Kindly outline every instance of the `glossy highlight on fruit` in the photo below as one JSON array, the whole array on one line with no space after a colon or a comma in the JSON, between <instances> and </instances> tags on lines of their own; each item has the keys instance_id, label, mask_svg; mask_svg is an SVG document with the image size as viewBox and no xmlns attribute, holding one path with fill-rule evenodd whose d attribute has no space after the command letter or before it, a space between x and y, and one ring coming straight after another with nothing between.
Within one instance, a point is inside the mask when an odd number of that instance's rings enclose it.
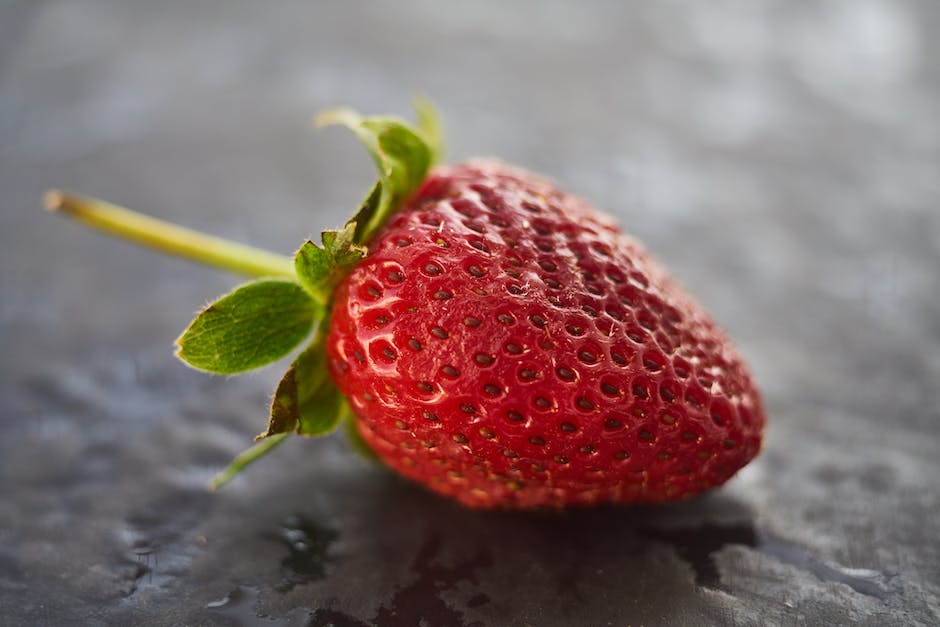
<instances>
[{"instance_id":1,"label":"glossy highlight on fruit","mask_svg":"<svg viewBox=\"0 0 940 627\"><path fill-rule=\"evenodd\" d=\"M327 346L331 376L352 405L362 437L390 468L473 507L536 507L660 501L685 497L722 484L759 452L765 419L758 392L740 356L708 315L629 237L583 201L530 174L490 161L434 169L420 189L375 238L368 254L337 287Z\"/></svg>"}]
</instances>

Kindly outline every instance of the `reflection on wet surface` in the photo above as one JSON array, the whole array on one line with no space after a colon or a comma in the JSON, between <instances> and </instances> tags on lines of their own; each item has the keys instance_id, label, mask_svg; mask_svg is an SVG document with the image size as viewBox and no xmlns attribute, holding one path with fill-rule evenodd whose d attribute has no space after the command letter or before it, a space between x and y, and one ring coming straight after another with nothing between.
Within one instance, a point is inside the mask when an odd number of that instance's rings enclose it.
<instances>
[{"instance_id":1,"label":"reflection on wet surface","mask_svg":"<svg viewBox=\"0 0 940 627\"><path fill-rule=\"evenodd\" d=\"M679 557L691 565L695 574L695 582L699 585L714 589L720 588L721 581L717 566L714 560L714 553L731 543L751 547L757 545L757 535L753 527L747 524L734 525L725 527L707 524L700 527L667 531L649 529L645 532L649 537L667 542L674 547Z\"/></svg>"},{"instance_id":2,"label":"reflection on wet surface","mask_svg":"<svg viewBox=\"0 0 940 627\"><path fill-rule=\"evenodd\" d=\"M751 525L743 524L724 526L708 524L699 527L668 530L649 530L645 533L650 537L667 542L674 547L678 555L694 568L696 584L713 589L724 589L715 559L715 553L728 545L741 545L810 573L821 581L845 584L859 593L882 599L886 597L886 591L876 580L882 576L877 571L830 566L804 548L760 532Z\"/></svg>"},{"instance_id":3,"label":"reflection on wet surface","mask_svg":"<svg viewBox=\"0 0 940 627\"><path fill-rule=\"evenodd\" d=\"M853 569L837 566L830 566L807 550L794 544L760 534L758 538L758 543L756 548L760 553L774 557L784 564L788 564L815 575L821 582L831 582L844 584L861 594L881 599L887 598L887 592L883 586L879 584L877 580L885 578L882 574L874 570L866 569Z\"/></svg>"},{"instance_id":4,"label":"reflection on wet surface","mask_svg":"<svg viewBox=\"0 0 940 627\"><path fill-rule=\"evenodd\" d=\"M441 537L431 535L420 548L409 570L416 576L412 582L399 588L389 602L381 604L376 615L370 621L362 621L353 616L336 610L317 609L311 617L311 626L325 626L330 625L356 627L375 624L386 625L450 625L454 627L469 627L476 624L466 622L461 612L447 604L441 597L441 593L453 590L461 582L479 583L477 571L492 565L492 559L487 549L482 549L473 557L451 566L445 565L438 559L441 551ZM468 603L468 607L478 607L489 602L487 595L481 593L474 596Z\"/></svg>"},{"instance_id":5,"label":"reflection on wet surface","mask_svg":"<svg viewBox=\"0 0 940 627\"><path fill-rule=\"evenodd\" d=\"M210 616L221 616L233 622L229 623L240 626L261 625L268 627L310 627L308 616L309 612L300 609L290 612L285 617L274 617L258 613L257 607L260 590L249 586L238 586L221 599L211 601L206 604ZM342 623L332 623L338 627L342 627Z\"/></svg>"},{"instance_id":6,"label":"reflection on wet surface","mask_svg":"<svg viewBox=\"0 0 940 627\"><path fill-rule=\"evenodd\" d=\"M876 599L886 598L885 577L876 571L844 568L814 554L811 549L771 535L754 526L746 507L732 500L714 495L668 507L604 508L588 511L519 513L468 512L432 498L403 501L402 509L421 519L425 530L410 556L410 563L388 596L373 610L353 611L325 599L324 607L311 608L310 624L361 627L365 625L478 625L490 606L504 604L516 594L544 608L554 603L569 609L555 617L560 622L579 620L579 607L590 615L592 605L609 593L618 595L623 603L635 602L650 594L647 589L672 571L659 561L657 547L666 546L693 569L695 587L735 594L740 591L733 581L723 581L717 555L727 547L738 547L795 568L824 583L844 584L854 592ZM380 536L394 535L394 521L382 521L371 530ZM709 519L717 512L734 515L738 522L719 523ZM659 573L648 570L650 564L658 564Z\"/></svg>"},{"instance_id":7,"label":"reflection on wet surface","mask_svg":"<svg viewBox=\"0 0 940 627\"><path fill-rule=\"evenodd\" d=\"M287 548L290 554L280 562L287 573L283 581L276 585L275 589L282 593L290 591L294 586L307 583L325 578L328 573L328 566L333 558L330 552L332 546L339 536L338 532L298 515L292 515L282 522L278 529L271 537Z\"/></svg>"}]
</instances>

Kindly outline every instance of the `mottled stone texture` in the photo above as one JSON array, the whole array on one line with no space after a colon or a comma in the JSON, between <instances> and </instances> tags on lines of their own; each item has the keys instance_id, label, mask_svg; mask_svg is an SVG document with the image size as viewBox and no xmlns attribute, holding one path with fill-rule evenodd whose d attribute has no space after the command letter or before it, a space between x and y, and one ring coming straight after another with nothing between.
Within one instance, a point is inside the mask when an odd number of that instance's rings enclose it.
<instances>
[{"instance_id":1,"label":"mottled stone texture","mask_svg":"<svg viewBox=\"0 0 940 627\"><path fill-rule=\"evenodd\" d=\"M0 621L16 625L136 624L415 625L936 624L940 619L940 435L940 42L940 7L929 1L847 0L823 3L761 2L266 3L12 0L0 5ZM89 233L38 210L42 189L55 185L98 195L183 223L287 253L309 234L339 224L372 180L370 161L346 133L308 130L311 112L344 102L370 112L403 111L415 91L428 93L445 113L452 159L487 153L544 173L607 210L646 243L736 338L764 390L771 422L764 454L721 491L678 505L530 515L466 512L357 459L340 440L291 442L218 494L206 493L205 481L260 430L277 368L232 381L189 372L172 358L171 342L193 311L236 280Z\"/></svg>"}]
</instances>

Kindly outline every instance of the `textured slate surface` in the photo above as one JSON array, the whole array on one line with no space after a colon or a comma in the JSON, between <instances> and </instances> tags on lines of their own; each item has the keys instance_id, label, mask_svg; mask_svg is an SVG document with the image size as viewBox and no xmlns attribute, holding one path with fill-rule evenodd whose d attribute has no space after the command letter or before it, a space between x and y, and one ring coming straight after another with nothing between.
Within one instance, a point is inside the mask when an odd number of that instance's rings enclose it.
<instances>
[{"instance_id":1,"label":"textured slate surface","mask_svg":"<svg viewBox=\"0 0 940 627\"><path fill-rule=\"evenodd\" d=\"M3 624L407 625L936 624L940 619L940 436L940 73L940 8L928 1L645 3L486 2L296 3L13 1L0 4L0 619ZM230 380L193 374L172 359L171 342L195 309L233 284L233 279L88 233L38 210L41 190L54 185L94 194L199 228L287 253L311 232L338 224L372 180L368 158L340 131L308 132L310 113L337 104L404 113L415 91L431 94L446 115L452 159L487 153L547 174L608 210L650 246L738 340L765 392L771 422L764 454L722 490L692 501L670 506L531 515L465 512L356 459L341 441L292 441L219 494L207 494L204 482L264 425L264 406L278 369Z\"/></svg>"}]
</instances>

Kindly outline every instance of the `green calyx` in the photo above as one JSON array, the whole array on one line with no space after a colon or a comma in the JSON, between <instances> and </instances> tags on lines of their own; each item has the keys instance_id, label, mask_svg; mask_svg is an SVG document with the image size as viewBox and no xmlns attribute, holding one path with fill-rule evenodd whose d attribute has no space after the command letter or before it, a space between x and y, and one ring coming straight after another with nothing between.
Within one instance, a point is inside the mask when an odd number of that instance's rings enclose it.
<instances>
[{"instance_id":1,"label":"green calyx","mask_svg":"<svg viewBox=\"0 0 940 627\"><path fill-rule=\"evenodd\" d=\"M326 111L316 117L315 122L318 126L337 124L345 126L354 132L373 158L380 177L362 203L359 209L346 226L354 225L354 240L363 245L384 225L390 215L399 209L421 183L430 167L441 159L443 149L442 136L436 112L428 101L422 98L414 102L418 127L413 129L403 120L393 117L362 117L350 109L337 109Z\"/></svg>"},{"instance_id":2,"label":"green calyx","mask_svg":"<svg viewBox=\"0 0 940 627\"><path fill-rule=\"evenodd\" d=\"M258 442L235 458L230 466L211 481L213 490L228 482L242 469L268 452L292 433L313 437L330 433L345 421L350 427L353 444L359 448L349 406L327 374L326 345L333 289L366 254L369 241L417 190L431 167L441 158L442 139L436 111L426 99L415 101L416 127L395 117L363 117L347 109L330 110L316 117L317 125L340 124L352 130L373 158L380 176L354 215L341 229L322 231L319 244L308 239L296 252L292 259L215 238L99 201L51 192L46 197L47 209L59 211L88 225L156 249L249 276L260 277L231 291L202 310L177 340L177 356L193 368L215 374L233 375L264 366L290 354L313 335L306 347L298 353L277 386L271 404L268 428L257 437Z\"/></svg>"}]
</instances>

